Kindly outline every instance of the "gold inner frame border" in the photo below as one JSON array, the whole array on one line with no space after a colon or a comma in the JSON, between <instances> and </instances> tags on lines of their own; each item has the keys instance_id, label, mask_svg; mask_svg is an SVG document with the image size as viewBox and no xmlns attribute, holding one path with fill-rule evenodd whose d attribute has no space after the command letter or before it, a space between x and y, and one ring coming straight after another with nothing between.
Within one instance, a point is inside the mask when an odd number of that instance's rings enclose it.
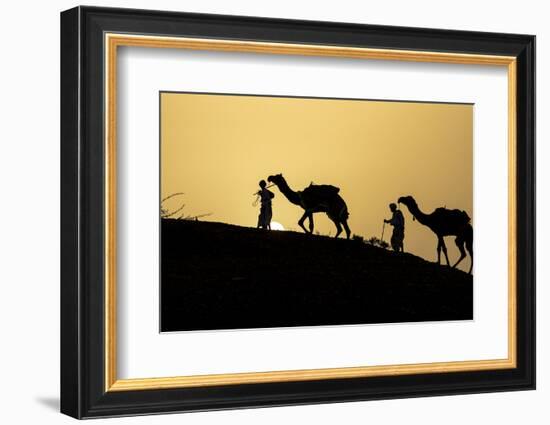
<instances>
[{"instance_id":1,"label":"gold inner frame border","mask_svg":"<svg viewBox=\"0 0 550 425\"><path fill-rule=\"evenodd\" d=\"M515 368L517 364L517 310L516 287L517 283L516 266L517 259L516 206L516 146L517 142L516 123L516 58L512 56L503 56L351 47L195 38L187 38L106 33L104 37L105 57L104 69L105 75L105 129L104 133L105 159L105 267L104 281L105 297L105 366L104 373L105 391L127 391L244 384L373 377L433 373L443 373L505 369ZM508 77L508 357L504 359L443 362L352 367L199 375L122 379L117 379L116 264L116 187L117 59L117 51L120 46L240 52L288 55L319 56L348 58L500 66L507 67Z\"/></svg>"}]
</instances>

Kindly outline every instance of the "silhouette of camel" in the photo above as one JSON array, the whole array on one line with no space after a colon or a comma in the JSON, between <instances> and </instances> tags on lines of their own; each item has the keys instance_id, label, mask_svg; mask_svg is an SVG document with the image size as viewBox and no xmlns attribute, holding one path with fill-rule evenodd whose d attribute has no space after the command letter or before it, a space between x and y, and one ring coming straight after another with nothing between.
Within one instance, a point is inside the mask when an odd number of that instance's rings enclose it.
<instances>
[{"instance_id":1,"label":"silhouette of camel","mask_svg":"<svg viewBox=\"0 0 550 425\"><path fill-rule=\"evenodd\" d=\"M444 208L437 208L430 214L423 213L419 208L415 199L411 196L403 196L398 199L398 203L406 205L413 217L422 224L430 228L436 235L438 239L437 254L438 264L440 264L441 249L443 251L448 265L450 265L444 240L444 236L456 236L455 243L460 251L460 257L453 267L454 269L466 256L465 246L469 253L471 260L470 268L468 273L471 274L473 266L473 229L470 223L470 218L466 212L457 209L451 210Z\"/></svg>"},{"instance_id":2,"label":"silhouette of camel","mask_svg":"<svg viewBox=\"0 0 550 425\"><path fill-rule=\"evenodd\" d=\"M313 233L314 226L313 217L313 213L324 212L334 222L337 231L335 237L338 237L344 227L348 240L350 237L351 232L347 223L349 215L346 203L338 193L339 188L329 185L314 185L313 183L302 191L293 191L288 185L282 174L270 175L267 180L276 185L281 192L290 202L303 208L305 212L298 222L301 228L307 233ZM309 220L309 232L304 225L304 222L307 217Z\"/></svg>"}]
</instances>

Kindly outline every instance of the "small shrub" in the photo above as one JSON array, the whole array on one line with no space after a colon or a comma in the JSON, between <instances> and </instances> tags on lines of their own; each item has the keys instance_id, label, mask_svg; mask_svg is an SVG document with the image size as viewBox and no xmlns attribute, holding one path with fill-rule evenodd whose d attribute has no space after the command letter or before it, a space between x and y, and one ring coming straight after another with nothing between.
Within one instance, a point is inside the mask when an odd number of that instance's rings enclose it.
<instances>
[{"instance_id":1,"label":"small shrub","mask_svg":"<svg viewBox=\"0 0 550 425\"><path fill-rule=\"evenodd\" d=\"M176 197L180 198L185 194L181 192L177 192L170 195L161 200L160 210L160 214L161 218L165 219L170 218L180 220L188 220L199 221L199 218L206 217L212 215L212 213L201 214L197 215L188 215L183 211L185 207L185 203L180 203L180 205L177 209L170 210L164 207L163 204L164 202Z\"/></svg>"},{"instance_id":2,"label":"small shrub","mask_svg":"<svg viewBox=\"0 0 550 425\"><path fill-rule=\"evenodd\" d=\"M364 240L363 236L354 234L353 233L352 240L357 241L363 243L364 241Z\"/></svg>"},{"instance_id":3,"label":"small shrub","mask_svg":"<svg viewBox=\"0 0 550 425\"><path fill-rule=\"evenodd\" d=\"M366 241L367 244L385 249L389 248L389 244L387 242L375 237L372 237Z\"/></svg>"}]
</instances>

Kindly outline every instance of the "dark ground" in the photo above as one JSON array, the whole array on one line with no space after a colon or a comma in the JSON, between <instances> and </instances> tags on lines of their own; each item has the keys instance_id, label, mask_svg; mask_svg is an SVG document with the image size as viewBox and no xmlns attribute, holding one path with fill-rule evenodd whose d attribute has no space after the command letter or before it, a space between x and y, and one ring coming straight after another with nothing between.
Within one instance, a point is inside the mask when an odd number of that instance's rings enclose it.
<instances>
[{"instance_id":1,"label":"dark ground","mask_svg":"<svg viewBox=\"0 0 550 425\"><path fill-rule=\"evenodd\" d=\"M164 219L161 225L161 328L165 331L276 327L473 319L473 288L472 277L461 271L438 265L409 254L398 254L356 241L309 235L292 232L265 231L219 223Z\"/></svg>"}]
</instances>

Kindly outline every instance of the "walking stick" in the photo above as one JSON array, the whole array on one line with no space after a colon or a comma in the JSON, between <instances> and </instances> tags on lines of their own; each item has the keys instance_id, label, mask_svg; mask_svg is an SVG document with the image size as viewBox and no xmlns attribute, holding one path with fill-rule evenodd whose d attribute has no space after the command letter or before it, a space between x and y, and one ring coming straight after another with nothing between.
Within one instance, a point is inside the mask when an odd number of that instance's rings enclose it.
<instances>
[{"instance_id":1,"label":"walking stick","mask_svg":"<svg viewBox=\"0 0 550 425\"><path fill-rule=\"evenodd\" d=\"M384 220L383 225L383 226L381 238L380 240L383 241L385 226L386 222Z\"/></svg>"}]
</instances>

